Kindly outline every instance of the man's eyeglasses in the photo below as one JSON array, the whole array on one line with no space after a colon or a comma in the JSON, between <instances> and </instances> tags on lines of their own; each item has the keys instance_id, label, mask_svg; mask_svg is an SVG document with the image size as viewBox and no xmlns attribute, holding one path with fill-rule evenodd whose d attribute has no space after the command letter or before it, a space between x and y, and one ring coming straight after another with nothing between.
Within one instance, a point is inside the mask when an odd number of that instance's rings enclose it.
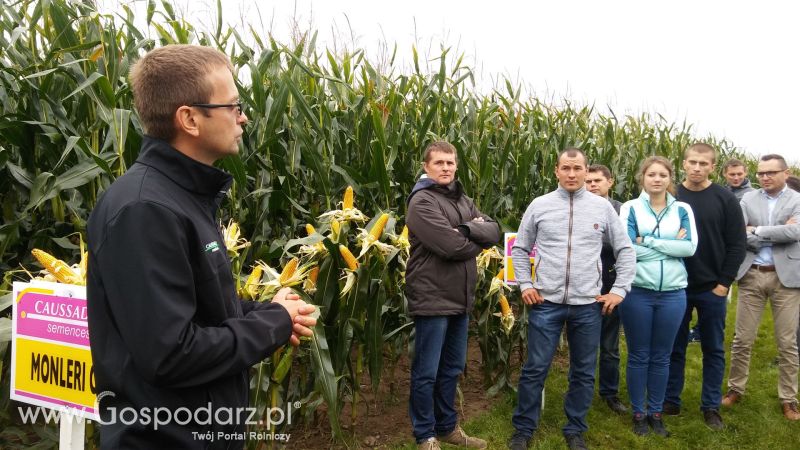
<instances>
[{"instance_id":1,"label":"man's eyeglasses","mask_svg":"<svg viewBox=\"0 0 800 450\"><path fill-rule=\"evenodd\" d=\"M764 177L772 178L778 174L779 174L785 171L781 170L779 171L772 171L756 172L756 176L759 178L766 178Z\"/></svg>"},{"instance_id":2,"label":"man's eyeglasses","mask_svg":"<svg viewBox=\"0 0 800 450\"><path fill-rule=\"evenodd\" d=\"M197 107L210 109L219 108L236 108L238 112L238 115L242 115L243 111L243 107L241 102L235 102L237 103L225 104L221 104L199 103L193 103L188 106Z\"/></svg>"}]
</instances>

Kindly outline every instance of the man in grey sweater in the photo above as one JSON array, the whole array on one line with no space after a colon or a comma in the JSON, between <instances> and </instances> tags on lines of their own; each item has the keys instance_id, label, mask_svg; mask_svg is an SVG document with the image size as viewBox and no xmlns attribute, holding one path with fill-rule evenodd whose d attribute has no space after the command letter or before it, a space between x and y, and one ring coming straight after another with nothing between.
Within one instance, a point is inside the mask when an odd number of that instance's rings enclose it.
<instances>
[{"instance_id":1,"label":"man in grey sweater","mask_svg":"<svg viewBox=\"0 0 800 450\"><path fill-rule=\"evenodd\" d=\"M752 187L748 177L747 168L741 160L735 159L730 159L723 164L722 169L723 176L726 180L726 186L736 197L740 202L745 193L756 190Z\"/></svg>"},{"instance_id":2,"label":"man in grey sweater","mask_svg":"<svg viewBox=\"0 0 800 450\"><path fill-rule=\"evenodd\" d=\"M632 244L611 204L606 200L587 191L584 185L587 167L586 156L580 149L570 148L559 153L556 171L559 187L554 191L533 200L524 214L512 252L514 272L522 293L523 302L531 306L528 321L528 355L520 377L518 389L518 404L512 419L515 432L509 443L509 448L516 450L526 449L539 421L543 387L562 329L566 325L570 354L569 388L564 401L564 408L568 421L562 431L570 449L587 449L582 434L587 430L586 415L591 404L594 388L594 377L601 326L601 314L610 314L628 292L635 275L636 256ZM604 240L612 246L616 259L616 279L608 294L601 295L602 275L600 255ZM529 253L534 244L537 248L535 280L531 279Z\"/></svg>"}]
</instances>

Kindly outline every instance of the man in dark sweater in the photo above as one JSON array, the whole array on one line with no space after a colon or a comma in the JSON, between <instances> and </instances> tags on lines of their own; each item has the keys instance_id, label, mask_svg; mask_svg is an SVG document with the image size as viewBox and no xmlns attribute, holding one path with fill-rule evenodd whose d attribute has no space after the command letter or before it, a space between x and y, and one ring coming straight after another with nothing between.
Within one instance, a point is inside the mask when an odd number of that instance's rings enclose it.
<instances>
[{"instance_id":1,"label":"man in dark sweater","mask_svg":"<svg viewBox=\"0 0 800 450\"><path fill-rule=\"evenodd\" d=\"M737 275L738 268L744 259L746 241L745 226L739 203L732 192L712 182L708 177L715 167L716 151L709 144L696 143L686 148L683 164L685 179L678 189L678 199L689 204L694 212L698 233L698 247L694 256L685 259L688 274L687 305L685 315L674 344L670 366L670 373L664 405L664 414L680 414L681 396L684 384L684 371L690 321L693 309L697 310L703 360L703 378L700 407L703 412L705 423L714 430L722 430L723 424L719 411L722 398L722 385L725 366L724 333L728 290Z\"/></svg>"},{"instance_id":2,"label":"man in dark sweater","mask_svg":"<svg viewBox=\"0 0 800 450\"><path fill-rule=\"evenodd\" d=\"M620 362L619 345L620 320L618 310L614 309L611 314L602 315L598 380L599 388L599 394L611 410L618 414L623 414L627 413L627 408L618 398L619 378L619 366ZM588 167L585 183L588 191L606 199L611 203L618 215L622 203L609 197L609 192L614 182L611 172L605 165L596 164ZM616 278L614 251L610 244L604 243L601 251L602 273L602 282L601 295L608 294Z\"/></svg>"}]
</instances>

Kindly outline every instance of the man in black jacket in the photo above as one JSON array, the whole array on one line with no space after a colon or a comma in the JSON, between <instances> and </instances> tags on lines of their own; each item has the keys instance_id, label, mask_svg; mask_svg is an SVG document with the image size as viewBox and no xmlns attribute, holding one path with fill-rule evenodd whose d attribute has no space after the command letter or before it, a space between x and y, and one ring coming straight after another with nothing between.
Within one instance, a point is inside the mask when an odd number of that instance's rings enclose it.
<instances>
[{"instance_id":1,"label":"man in black jacket","mask_svg":"<svg viewBox=\"0 0 800 450\"><path fill-rule=\"evenodd\" d=\"M619 347L620 329L620 321L619 312L616 307L611 313L602 316L598 373L599 395L613 412L621 415L627 413L627 408L620 400L618 396L619 387L620 363ZM622 204L609 196L609 192L614 183L614 179L609 168L601 163L588 166L585 182L587 191L604 198L610 202L618 215ZM601 295L608 294L616 279L614 250L610 243L604 243L601 251L602 273L602 280Z\"/></svg>"},{"instance_id":2,"label":"man in black jacket","mask_svg":"<svg viewBox=\"0 0 800 450\"><path fill-rule=\"evenodd\" d=\"M414 357L411 372L409 411L415 438L419 449L439 450L439 441L470 448L486 448L485 440L467 436L458 424L458 418L454 403L458 378L465 368L469 314L473 307L477 278L476 256L500 240L500 231L496 222L480 212L463 192L462 186L455 178L457 165L455 148L450 143L439 141L429 145L425 151L423 167L426 174L414 187L408 201L407 222L411 247L406 274L406 295L410 314L414 320L415 332Z\"/></svg>"},{"instance_id":3,"label":"man in black jacket","mask_svg":"<svg viewBox=\"0 0 800 450\"><path fill-rule=\"evenodd\" d=\"M173 45L154 49L135 64L130 75L135 104L146 132L137 162L102 195L89 220L88 319L101 420L101 448L242 448L250 413L248 409L249 368L288 342L299 344L299 336L310 336L314 307L283 290L269 303L245 302L237 297L228 254L216 220L216 210L231 184L232 177L211 165L220 158L237 153L246 116L242 112L228 57L216 50L199 46Z\"/></svg>"},{"instance_id":4,"label":"man in black jacket","mask_svg":"<svg viewBox=\"0 0 800 450\"><path fill-rule=\"evenodd\" d=\"M716 151L710 144L696 143L689 146L684 153L683 167L685 172L685 179L678 187L678 199L690 205L695 215L698 238L698 245L695 255L684 260L688 271L687 306L683 321L676 336L670 363L670 371L663 410L664 415L680 414L689 326L693 309L697 310L698 321L703 359L703 373L700 408L707 426L715 430L722 430L724 426L719 411L722 400L722 386L725 364L724 335L728 291L745 256L746 237L744 220L739 203L732 192L710 181L709 176L715 167Z\"/></svg>"}]
</instances>

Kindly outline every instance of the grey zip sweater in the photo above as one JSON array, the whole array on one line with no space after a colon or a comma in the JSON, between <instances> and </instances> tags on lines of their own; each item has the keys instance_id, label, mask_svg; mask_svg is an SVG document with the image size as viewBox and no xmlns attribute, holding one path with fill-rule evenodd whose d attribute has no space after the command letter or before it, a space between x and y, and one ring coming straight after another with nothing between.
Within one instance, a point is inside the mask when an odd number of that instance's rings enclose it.
<instances>
[{"instance_id":1,"label":"grey zip sweater","mask_svg":"<svg viewBox=\"0 0 800 450\"><path fill-rule=\"evenodd\" d=\"M633 246L613 207L606 199L588 192L583 188L571 193L559 186L557 190L536 198L529 205L523 217L512 252L512 257L515 276L521 289L535 288L548 302L576 305L592 304L602 288L602 266L600 257L604 239L610 244L616 257L616 279L609 292L625 297L635 276L636 258ZM537 249L535 279L531 279L529 252L535 243Z\"/></svg>"}]
</instances>

